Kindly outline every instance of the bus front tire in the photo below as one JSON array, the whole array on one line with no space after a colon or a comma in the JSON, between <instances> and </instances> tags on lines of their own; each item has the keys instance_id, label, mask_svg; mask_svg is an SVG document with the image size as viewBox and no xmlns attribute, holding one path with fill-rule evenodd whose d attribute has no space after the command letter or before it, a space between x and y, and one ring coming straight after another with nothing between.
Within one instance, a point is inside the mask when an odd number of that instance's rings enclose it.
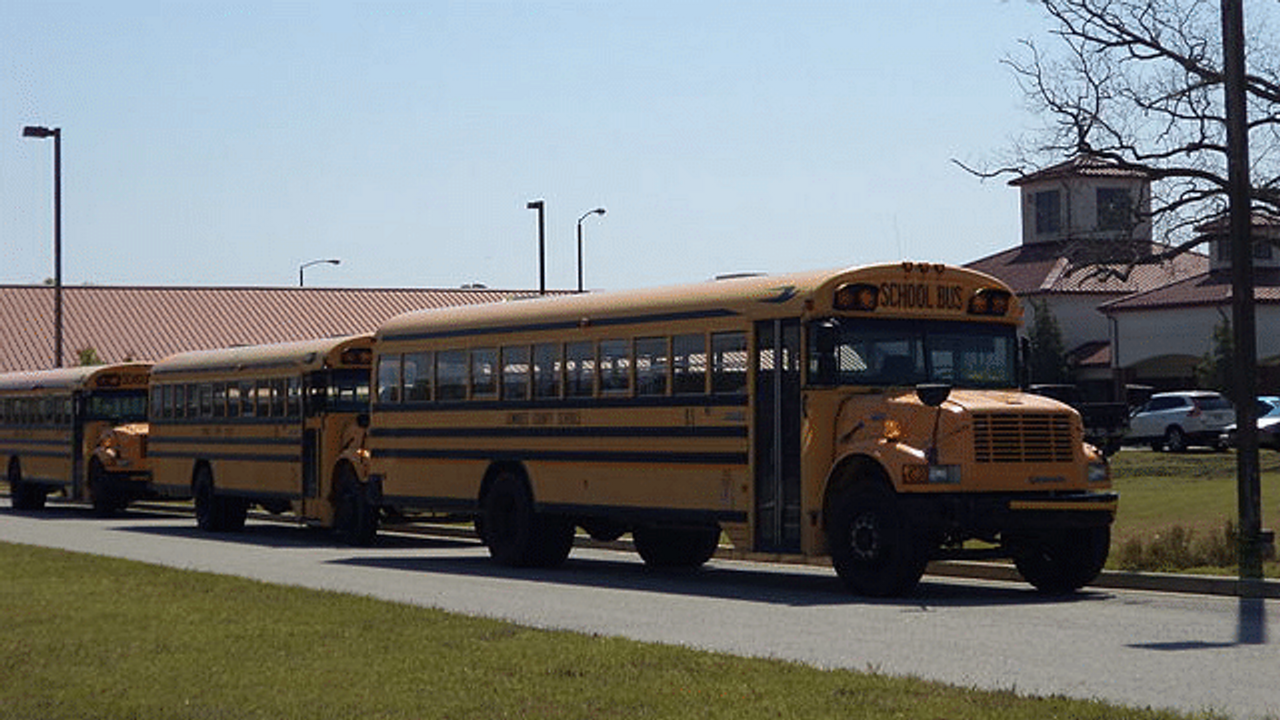
<instances>
[{"instance_id":1,"label":"bus front tire","mask_svg":"<svg viewBox=\"0 0 1280 720\"><path fill-rule=\"evenodd\" d=\"M493 559L503 565L514 567L553 567L563 564L571 550L574 538L574 524L568 518L536 512L531 494L523 477L511 470L502 470L494 480L482 503L483 520L480 524L485 542Z\"/></svg>"},{"instance_id":2,"label":"bus front tire","mask_svg":"<svg viewBox=\"0 0 1280 720\"><path fill-rule=\"evenodd\" d=\"M928 560L927 546L913 532L894 492L877 483L862 482L846 490L834 503L827 529L828 541L835 570L848 589L861 595L877 597L889 597L907 594L915 588L923 574Z\"/></svg>"},{"instance_id":3,"label":"bus front tire","mask_svg":"<svg viewBox=\"0 0 1280 720\"><path fill-rule=\"evenodd\" d=\"M354 546L367 546L372 545L376 537L378 521L377 509L369 499L364 486L360 484L353 469L344 465L339 474L334 512L333 531L342 543Z\"/></svg>"},{"instance_id":4,"label":"bus front tire","mask_svg":"<svg viewBox=\"0 0 1280 720\"><path fill-rule=\"evenodd\" d=\"M641 526L634 529L632 534L636 550L647 565L654 567L699 567L708 561L714 554L719 545L720 527L714 525L705 527L669 527Z\"/></svg>"},{"instance_id":5,"label":"bus front tire","mask_svg":"<svg viewBox=\"0 0 1280 720\"><path fill-rule=\"evenodd\" d=\"M1022 577L1041 593L1059 595L1075 592L1096 579L1105 564L1110 544L1110 527L1101 527L1063 530L1014 539L1014 563Z\"/></svg>"},{"instance_id":6,"label":"bus front tire","mask_svg":"<svg viewBox=\"0 0 1280 720\"><path fill-rule=\"evenodd\" d=\"M100 517L112 517L124 509L128 503L123 491L118 482L95 458L90 465L88 480L90 498L95 514Z\"/></svg>"}]
</instances>

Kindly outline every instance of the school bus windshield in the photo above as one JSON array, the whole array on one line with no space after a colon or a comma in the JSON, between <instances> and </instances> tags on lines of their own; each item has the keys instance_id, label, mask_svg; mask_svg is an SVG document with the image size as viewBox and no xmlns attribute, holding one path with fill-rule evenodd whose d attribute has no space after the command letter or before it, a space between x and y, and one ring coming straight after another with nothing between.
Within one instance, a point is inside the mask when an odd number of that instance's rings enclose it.
<instances>
[{"instance_id":1,"label":"school bus windshield","mask_svg":"<svg viewBox=\"0 0 1280 720\"><path fill-rule=\"evenodd\" d=\"M883 386L945 383L957 388L1008 388L1017 386L1016 356L1017 340L1013 326L961 322L840 318L831 318L811 323L810 328L810 379L813 384Z\"/></svg>"},{"instance_id":2,"label":"school bus windshield","mask_svg":"<svg viewBox=\"0 0 1280 720\"><path fill-rule=\"evenodd\" d=\"M136 390L108 391L97 391L88 396L85 417L90 420L107 420L117 423L146 421L147 417L147 392L144 388Z\"/></svg>"}]
</instances>

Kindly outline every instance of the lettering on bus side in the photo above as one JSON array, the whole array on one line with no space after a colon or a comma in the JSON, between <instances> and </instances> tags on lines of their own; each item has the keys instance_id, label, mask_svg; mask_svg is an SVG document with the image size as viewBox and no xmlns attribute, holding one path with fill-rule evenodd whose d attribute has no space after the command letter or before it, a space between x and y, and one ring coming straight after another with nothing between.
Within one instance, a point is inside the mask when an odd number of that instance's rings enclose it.
<instances>
[{"instance_id":1,"label":"lettering on bus side","mask_svg":"<svg viewBox=\"0 0 1280 720\"><path fill-rule=\"evenodd\" d=\"M951 310L964 310L964 291L962 286L930 283L888 282L880 284L879 306L900 309Z\"/></svg>"}]
</instances>

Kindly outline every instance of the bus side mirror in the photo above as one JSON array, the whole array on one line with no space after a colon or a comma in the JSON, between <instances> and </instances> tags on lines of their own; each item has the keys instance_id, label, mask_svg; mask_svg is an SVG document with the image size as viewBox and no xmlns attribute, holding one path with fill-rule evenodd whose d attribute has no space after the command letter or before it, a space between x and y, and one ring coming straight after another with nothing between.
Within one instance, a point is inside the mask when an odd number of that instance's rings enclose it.
<instances>
[{"instance_id":1,"label":"bus side mirror","mask_svg":"<svg viewBox=\"0 0 1280 720\"><path fill-rule=\"evenodd\" d=\"M370 417L369 413L359 413L355 418L357 426L362 429L368 430L370 424Z\"/></svg>"},{"instance_id":2,"label":"bus side mirror","mask_svg":"<svg viewBox=\"0 0 1280 720\"><path fill-rule=\"evenodd\" d=\"M942 403L946 401L952 388L950 385L944 384L923 383L916 386L916 394L921 403L928 407L940 407Z\"/></svg>"}]
</instances>

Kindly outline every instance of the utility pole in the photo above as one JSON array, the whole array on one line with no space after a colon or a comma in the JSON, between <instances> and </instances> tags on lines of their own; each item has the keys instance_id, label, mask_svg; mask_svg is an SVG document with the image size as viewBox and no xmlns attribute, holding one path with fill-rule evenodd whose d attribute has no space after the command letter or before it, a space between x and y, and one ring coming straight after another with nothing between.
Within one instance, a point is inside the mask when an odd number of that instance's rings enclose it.
<instances>
[{"instance_id":1,"label":"utility pole","mask_svg":"<svg viewBox=\"0 0 1280 720\"><path fill-rule=\"evenodd\" d=\"M1224 92L1226 123L1231 264L1234 346L1233 367L1238 448L1237 458L1240 595L1256 597L1262 577L1263 535L1261 525L1261 497L1256 405L1256 323L1252 243L1252 211L1249 160L1242 0L1221 0L1224 67Z\"/></svg>"}]
</instances>

